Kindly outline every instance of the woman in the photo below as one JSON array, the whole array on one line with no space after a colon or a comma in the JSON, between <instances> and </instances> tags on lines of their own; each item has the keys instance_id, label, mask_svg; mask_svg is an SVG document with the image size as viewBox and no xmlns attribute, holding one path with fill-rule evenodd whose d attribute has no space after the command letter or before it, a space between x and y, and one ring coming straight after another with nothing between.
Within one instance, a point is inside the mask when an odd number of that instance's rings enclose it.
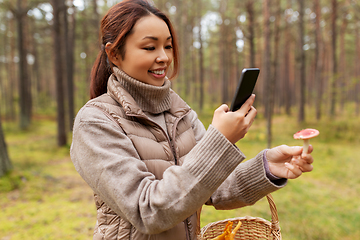
<instances>
[{"instance_id":1,"label":"woman","mask_svg":"<svg viewBox=\"0 0 360 240\"><path fill-rule=\"evenodd\" d=\"M237 112L230 112L227 105L222 105L215 111L211 126L206 130L193 110L170 88L170 82L166 77L172 65L172 78L176 75L178 67L178 49L175 32L168 18L145 0L125 0L112 7L102 20L101 25L102 38L102 49L92 69L91 90L91 99L78 113L74 124L73 141L71 149L71 157L77 170L93 190L98 213L94 239L195 239L199 225L199 210L203 204L210 204L219 209L231 209L253 204L266 195L285 186L288 178L296 178L304 172L312 171L312 155L302 153L302 147L289 147L285 145L263 151L254 158L240 164L245 158L244 154L235 146L236 142L245 136L256 115L256 110L252 105L256 96L251 96Z\"/></svg>"}]
</instances>

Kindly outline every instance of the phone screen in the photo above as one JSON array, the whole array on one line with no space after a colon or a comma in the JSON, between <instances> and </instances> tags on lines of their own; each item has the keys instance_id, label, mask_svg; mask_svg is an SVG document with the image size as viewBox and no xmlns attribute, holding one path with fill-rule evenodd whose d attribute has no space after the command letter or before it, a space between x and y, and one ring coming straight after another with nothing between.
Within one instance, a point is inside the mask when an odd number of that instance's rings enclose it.
<instances>
[{"instance_id":1,"label":"phone screen","mask_svg":"<svg viewBox=\"0 0 360 240\"><path fill-rule=\"evenodd\" d=\"M244 68L242 72L240 79L238 83L232 103L230 109L231 111L235 111L239 109L246 101L251 95L252 94L260 71L258 68Z\"/></svg>"}]
</instances>

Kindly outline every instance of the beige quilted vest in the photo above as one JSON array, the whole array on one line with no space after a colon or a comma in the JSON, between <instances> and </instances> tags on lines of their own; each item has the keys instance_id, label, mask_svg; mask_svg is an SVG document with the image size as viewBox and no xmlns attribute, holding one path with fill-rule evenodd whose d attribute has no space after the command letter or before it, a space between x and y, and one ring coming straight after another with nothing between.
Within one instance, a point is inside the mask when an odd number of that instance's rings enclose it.
<instances>
[{"instance_id":1,"label":"beige quilted vest","mask_svg":"<svg viewBox=\"0 0 360 240\"><path fill-rule=\"evenodd\" d=\"M164 113L166 125L167 129L164 130L154 122L149 119L140 109L129 94L125 90L121 89L121 99L114 100L115 96L110 97L109 94L105 94L87 103L100 108L120 126L126 135L130 138L142 161L144 161L149 171L155 175L157 179L162 179L163 172L170 166L176 164L181 165L184 157L196 144L194 133L187 115L192 110L170 89L172 106L170 110ZM146 235L139 232L128 222L123 219L108 207L104 201L102 201L98 195L94 194L97 211L97 222L93 238L97 240L102 239L112 240L133 239L139 240L152 239L162 239L173 240L196 239L196 234L199 227L199 218L200 210L173 228L165 232L154 235Z\"/></svg>"}]
</instances>

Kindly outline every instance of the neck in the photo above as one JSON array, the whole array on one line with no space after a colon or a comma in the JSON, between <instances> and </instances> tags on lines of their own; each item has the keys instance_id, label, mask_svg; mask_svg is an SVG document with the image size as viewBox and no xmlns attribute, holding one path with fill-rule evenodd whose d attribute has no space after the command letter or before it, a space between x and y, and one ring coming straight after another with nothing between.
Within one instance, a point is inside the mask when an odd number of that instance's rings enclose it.
<instances>
[{"instance_id":1,"label":"neck","mask_svg":"<svg viewBox=\"0 0 360 240\"><path fill-rule=\"evenodd\" d=\"M171 102L170 99L170 85L171 85L170 81L166 78L164 85L159 87L160 86L155 86L144 83L136 79L131 77L121 70L115 67L114 69L114 75L116 76L117 80L127 92L131 95L142 110L150 113L157 114L165 111L170 109Z\"/></svg>"}]
</instances>

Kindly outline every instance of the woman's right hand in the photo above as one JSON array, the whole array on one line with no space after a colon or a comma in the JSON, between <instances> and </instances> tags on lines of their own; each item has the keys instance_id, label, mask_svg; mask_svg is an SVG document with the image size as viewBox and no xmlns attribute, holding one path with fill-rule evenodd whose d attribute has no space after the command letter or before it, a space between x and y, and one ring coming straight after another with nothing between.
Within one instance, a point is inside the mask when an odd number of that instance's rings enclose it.
<instances>
[{"instance_id":1,"label":"woman's right hand","mask_svg":"<svg viewBox=\"0 0 360 240\"><path fill-rule=\"evenodd\" d=\"M245 136L253 122L257 113L257 111L252 105L255 99L255 95L253 93L246 102L242 106L240 109L234 112L231 112L226 104L221 105L220 107L215 110L212 122L212 125L226 137L230 142L234 144Z\"/></svg>"}]
</instances>

